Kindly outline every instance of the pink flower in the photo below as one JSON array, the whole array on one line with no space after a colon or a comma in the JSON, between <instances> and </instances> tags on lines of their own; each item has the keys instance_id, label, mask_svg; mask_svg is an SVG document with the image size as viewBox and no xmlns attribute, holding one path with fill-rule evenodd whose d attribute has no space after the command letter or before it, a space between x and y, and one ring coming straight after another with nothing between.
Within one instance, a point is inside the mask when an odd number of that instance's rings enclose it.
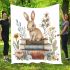
<instances>
[{"instance_id":1,"label":"pink flower","mask_svg":"<svg viewBox=\"0 0 70 70\"><path fill-rule=\"evenodd\" d=\"M24 55L24 54L23 50L17 49L15 53L15 55L18 59L22 59Z\"/></svg>"}]
</instances>

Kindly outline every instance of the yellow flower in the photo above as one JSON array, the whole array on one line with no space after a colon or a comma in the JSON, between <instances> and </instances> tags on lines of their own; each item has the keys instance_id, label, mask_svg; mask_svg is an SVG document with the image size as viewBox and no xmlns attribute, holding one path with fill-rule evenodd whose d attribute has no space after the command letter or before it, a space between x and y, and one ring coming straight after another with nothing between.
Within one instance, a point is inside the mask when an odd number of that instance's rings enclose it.
<instances>
[{"instance_id":1,"label":"yellow flower","mask_svg":"<svg viewBox=\"0 0 70 70\"><path fill-rule=\"evenodd\" d=\"M14 38L16 38L16 40L19 36L19 34L17 32L15 35L14 33Z\"/></svg>"}]
</instances>

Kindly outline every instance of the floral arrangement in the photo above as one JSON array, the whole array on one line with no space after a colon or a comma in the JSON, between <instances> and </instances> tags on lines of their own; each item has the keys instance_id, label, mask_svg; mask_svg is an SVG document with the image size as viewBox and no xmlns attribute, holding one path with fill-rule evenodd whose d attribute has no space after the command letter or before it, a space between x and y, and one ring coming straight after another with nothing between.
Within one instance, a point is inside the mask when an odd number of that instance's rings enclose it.
<instances>
[{"instance_id":1,"label":"floral arrangement","mask_svg":"<svg viewBox=\"0 0 70 70\"><path fill-rule=\"evenodd\" d=\"M57 42L56 37L56 32L55 27L51 26L49 14L47 13L45 13L43 18L42 21L41 27L43 28L44 32L45 38L48 38L48 42L52 47L52 51L48 51L48 53L45 53L45 56L48 56L44 58L51 60L54 59L54 60L58 60L58 57L56 57L55 52L57 49L57 45L56 47ZM58 53L57 52L57 54L58 54ZM53 55L53 56L52 57L52 55Z\"/></svg>"},{"instance_id":2,"label":"floral arrangement","mask_svg":"<svg viewBox=\"0 0 70 70\"><path fill-rule=\"evenodd\" d=\"M22 49L19 49L20 42L19 44L20 39L22 39L26 36L25 31L25 27L22 27L21 24L22 23L17 20L16 21L16 24L18 28L19 33L15 33L13 37L14 37L13 45L15 49L15 55L17 58L18 59L23 59L24 55L24 53Z\"/></svg>"}]
</instances>

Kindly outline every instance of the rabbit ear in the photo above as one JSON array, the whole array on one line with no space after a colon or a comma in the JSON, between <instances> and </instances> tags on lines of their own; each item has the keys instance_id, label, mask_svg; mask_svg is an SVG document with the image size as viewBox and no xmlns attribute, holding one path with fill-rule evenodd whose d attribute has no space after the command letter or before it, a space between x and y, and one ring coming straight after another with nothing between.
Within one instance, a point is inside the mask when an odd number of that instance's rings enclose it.
<instances>
[{"instance_id":1,"label":"rabbit ear","mask_svg":"<svg viewBox=\"0 0 70 70\"><path fill-rule=\"evenodd\" d=\"M27 21L29 21L29 17L27 13L25 12L24 11L24 16Z\"/></svg>"},{"instance_id":2,"label":"rabbit ear","mask_svg":"<svg viewBox=\"0 0 70 70\"><path fill-rule=\"evenodd\" d=\"M34 20L35 16L35 12L33 10L31 14L31 19Z\"/></svg>"}]
</instances>

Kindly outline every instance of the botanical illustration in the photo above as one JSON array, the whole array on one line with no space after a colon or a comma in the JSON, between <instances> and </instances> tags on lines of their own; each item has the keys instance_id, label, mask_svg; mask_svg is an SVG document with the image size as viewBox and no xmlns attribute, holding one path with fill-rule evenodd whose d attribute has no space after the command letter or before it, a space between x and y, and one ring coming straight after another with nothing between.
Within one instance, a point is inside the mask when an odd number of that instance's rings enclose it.
<instances>
[{"instance_id":1,"label":"botanical illustration","mask_svg":"<svg viewBox=\"0 0 70 70\"><path fill-rule=\"evenodd\" d=\"M52 24L51 22L51 18L52 14L50 17L50 13L48 11L44 12L43 13L43 14L39 14L38 12L38 16L37 13L35 10L37 9L31 9L31 10L28 14L28 11L23 10L22 11L21 16L22 14L21 19L21 20L16 17L14 18L15 26L14 32L12 32L12 48L13 48L12 51L13 51L12 54L12 62L15 57L15 60L17 60L17 62L15 62L16 64L19 60L21 64L22 63L26 63L26 61L31 62L31 60L40 60L43 61L41 60L45 61L45 59L47 63L48 61L53 62L59 62L60 60L60 53L58 52L60 49L58 45L58 37L57 35L59 31L57 33L57 28L53 25L55 24L59 25L56 23ZM39 15L42 17L40 19ZM13 25L12 27L12 31L13 31ZM39 17L39 22L38 20ZM12 7L14 7L13 5ZM25 9L27 10L27 8ZM36 61L32 61L34 62ZM59 41L60 43L60 40Z\"/></svg>"}]
</instances>

